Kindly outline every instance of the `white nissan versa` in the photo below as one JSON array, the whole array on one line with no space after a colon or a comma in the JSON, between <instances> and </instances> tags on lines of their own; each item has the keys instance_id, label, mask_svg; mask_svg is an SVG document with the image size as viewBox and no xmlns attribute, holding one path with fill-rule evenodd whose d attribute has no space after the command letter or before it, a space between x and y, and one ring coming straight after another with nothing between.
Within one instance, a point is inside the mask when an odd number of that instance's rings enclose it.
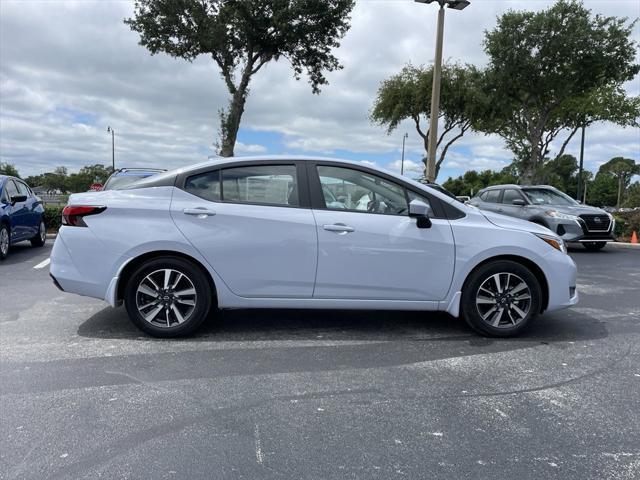
<instances>
[{"instance_id":1,"label":"white nissan versa","mask_svg":"<svg viewBox=\"0 0 640 480\"><path fill-rule=\"evenodd\" d=\"M120 190L74 194L63 212L63 223L52 250L50 271L56 285L64 291L103 299L114 307L124 301L130 319L143 331L162 338L192 333L214 308L300 308L446 311L454 316L462 315L474 330L488 336L512 336L522 331L537 313L569 307L577 302L575 262L567 255L562 239L542 226L469 207L428 186L355 162L317 158L246 157L220 159L156 175Z\"/></svg>"}]
</instances>

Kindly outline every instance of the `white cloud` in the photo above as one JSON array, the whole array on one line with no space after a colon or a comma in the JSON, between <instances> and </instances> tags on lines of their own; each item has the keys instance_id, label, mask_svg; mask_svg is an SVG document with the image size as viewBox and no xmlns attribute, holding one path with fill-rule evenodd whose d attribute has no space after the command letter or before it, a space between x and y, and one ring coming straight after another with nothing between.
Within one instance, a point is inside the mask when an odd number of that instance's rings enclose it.
<instances>
[{"instance_id":1,"label":"white cloud","mask_svg":"<svg viewBox=\"0 0 640 480\"><path fill-rule=\"evenodd\" d=\"M103 2L1 0L0 33L0 160L14 163L26 176L66 164L72 171L88 163L111 163L111 143L105 127L110 124L116 131L116 161L118 165L174 167L194 163L212 154L218 131L218 110L227 104L228 93L213 62L203 56L190 63L161 54L152 56L138 44L138 36L121 22L133 12L131 2ZM403 132L409 133L406 148L406 158L417 165L425 150L411 123L405 122L391 135L368 121L368 114L379 83L407 63L428 64L433 59L436 7L407 1L362 1L358 2L352 16L352 26L337 52L345 68L327 75L330 84L324 87L321 95L313 95L306 79L295 81L286 60L270 64L253 79L243 121L244 131L283 134L284 149L331 154L338 151L385 156L393 163L400 155ZM445 58L477 64L487 62L481 46L484 31L495 25L495 17L509 8L521 8L510 1L478 0L463 12L447 11L445 34ZM639 158L639 131L605 124L588 128L586 163L592 169L617 154ZM445 166L452 168L500 168L512 158L499 137L468 134L457 144ZM603 1L585 1L595 12L638 17L637 3L623 0ZM263 153L271 148L247 134L237 148L238 154ZM545 8L552 0L529 2L522 8ZM640 77L627 85L630 92L640 92ZM576 137L567 152L575 155L580 142ZM640 25L633 32L640 41Z\"/></svg>"}]
</instances>

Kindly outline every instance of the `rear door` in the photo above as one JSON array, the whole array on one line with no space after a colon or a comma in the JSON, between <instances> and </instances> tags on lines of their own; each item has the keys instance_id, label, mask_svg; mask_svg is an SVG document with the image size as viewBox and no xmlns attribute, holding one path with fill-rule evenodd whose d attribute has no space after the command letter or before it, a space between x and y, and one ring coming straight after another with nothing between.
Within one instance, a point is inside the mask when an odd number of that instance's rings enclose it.
<instances>
[{"instance_id":1,"label":"rear door","mask_svg":"<svg viewBox=\"0 0 640 480\"><path fill-rule=\"evenodd\" d=\"M493 212L500 213L501 208L500 201L502 191L499 189L492 189L486 191L481 194L480 199L480 203L479 208Z\"/></svg>"},{"instance_id":2,"label":"rear door","mask_svg":"<svg viewBox=\"0 0 640 480\"><path fill-rule=\"evenodd\" d=\"M314 217L309 206L305 167L296 162L256 163L239 162L235 164L202 171L178 180L179 185L172 198L171 213L176 224L184 235L205 258L234 294L244 297L260 297L311 298L313 290L317 260L317 240Z\"/></svg>"},{"instance_id":3,"label":"rear door","mask_svg":"<svg viewBox=\"0 0 640 480\"><path fill-rule=\"evenodd\" d=\"M430 199L408 190L405 186L370 171L339 164L309 163L309 177L319 244L318 266L314 298L396 300L435 301L443 299L449 290L454 268L455 246L449 221L432 213L432 228L418 229L415 219L408 217L408 203L415 198L430 204Z\"/></svg>"}]
</instances>

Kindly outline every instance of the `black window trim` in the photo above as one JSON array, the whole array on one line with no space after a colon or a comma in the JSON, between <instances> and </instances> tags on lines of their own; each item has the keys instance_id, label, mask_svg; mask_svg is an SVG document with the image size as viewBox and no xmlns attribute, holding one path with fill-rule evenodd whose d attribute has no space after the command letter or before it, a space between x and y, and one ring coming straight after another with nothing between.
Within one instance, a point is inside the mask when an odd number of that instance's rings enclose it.
<instances>
[{"instance_id":1,"label":"black window trim","mask_svg":"<svg viewBox=\"0 0 640 480\"><path fill-rule=\"evenodd\" d=\"M210 165L194 170L178 174L175 182L175 186L201 200L214 203L226 204L245 205L287 208L310 209L308 181L306 172L303 161L285 160L253 161L241 161L233 162L217 165ZM222 183L222 171L228 169L248 167L255 167L258 166L296 166L296 175L299 205L291 205L268 203L227 201L223 200ZM221 200L211 200L200 197L186 190L186 182L188 178L202 174L216 172L216 170L219 174Z\"/></svg>"},{"instance_id":2,"label":"black window trim","mask_svg":"<svg viewBox=\"0 0 640 480\"><path fill-rule=\"evenodd\" d=\"M418 195L425 197L429 200L433 214L431 218L438 219L446 219L448 218L439 198L400 180L374 169L369 168L363 165L346 164L342 162L305 160L309 185L312 208L316 210L324 210L334 212L342 212L402 217L408 217L408 214L388 214L350 210L340 210L327 208L322 191L322 187L317 169L318 166L324 166L344 168L359 171L371 175L375 177L379 177L391 183L399 186L405 190L405 197L407 197L407 192L410 191Z\"/></svg>"}]
</instances>

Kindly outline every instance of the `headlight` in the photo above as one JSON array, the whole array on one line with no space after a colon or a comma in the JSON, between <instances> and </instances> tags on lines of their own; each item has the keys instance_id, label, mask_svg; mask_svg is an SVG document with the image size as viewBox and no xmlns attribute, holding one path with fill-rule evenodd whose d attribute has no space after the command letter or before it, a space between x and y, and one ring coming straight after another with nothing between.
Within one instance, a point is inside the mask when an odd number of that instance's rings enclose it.
<instances>
[{"instance_id":1,"label":"headlight","mask_svg":"<svg viewBox=\"0 0 640 480\"><path fill-rule=\"evenodd\" d=\"M547 210L549 211L545 211L546 215L556 218L574 221L578 221L578 217L573 215L567 214L562 213L555 210Z\"/></svg>"},{"instance_id":2,"label":"headlight","mask_svg":"<svg viewBox=\"0 0 640 480\"><path fill-rule=\"evenodd\" d=\"M540 234L535 233L536 236L552 247L566 254L567 252L566 244L564 242L560 237L553 236Z\"/></svg>"}]
</instances>

